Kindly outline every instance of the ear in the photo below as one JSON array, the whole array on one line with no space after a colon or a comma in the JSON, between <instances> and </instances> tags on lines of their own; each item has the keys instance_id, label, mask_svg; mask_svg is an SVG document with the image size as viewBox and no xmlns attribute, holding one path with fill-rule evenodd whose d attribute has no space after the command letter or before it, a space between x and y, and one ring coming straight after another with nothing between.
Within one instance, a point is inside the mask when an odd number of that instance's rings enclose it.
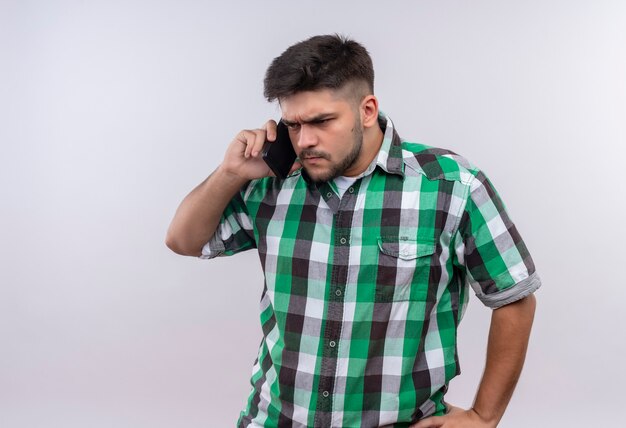
<instances>
[{"instance_id":1,"label":"ear","mask_svg":"<svg viewBox=\"0 0 626 428\"><path fill-rule=\"evenodd\" d=\"M378 117L378 102L377 98L373 95L366 95L361 102L359 111L360 111L362 127L369 128L377 125Z\"/></svg>"}]
</instances>

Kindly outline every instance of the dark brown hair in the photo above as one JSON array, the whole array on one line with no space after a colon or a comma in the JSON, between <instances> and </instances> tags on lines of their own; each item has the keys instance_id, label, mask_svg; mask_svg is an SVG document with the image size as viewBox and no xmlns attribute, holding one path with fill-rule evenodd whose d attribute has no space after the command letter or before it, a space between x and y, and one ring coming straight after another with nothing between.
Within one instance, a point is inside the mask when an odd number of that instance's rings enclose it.
<instances>
[{"instance_id":1,"label":"dark brown hair","mask_svg":"<svg viewBox=\"0 0 626 428\"><path fill-rule=\"evenodd\" d=\"M337 34L315 36L291 46L280 55L273 60L266 73L264 81L264 95L269 102L303 91L322 89L340 89L349 83L365 83L368 91L373 94L374 72L371 57L365 48L360 44L343 36Z\"/></svg>"}]
</instances>

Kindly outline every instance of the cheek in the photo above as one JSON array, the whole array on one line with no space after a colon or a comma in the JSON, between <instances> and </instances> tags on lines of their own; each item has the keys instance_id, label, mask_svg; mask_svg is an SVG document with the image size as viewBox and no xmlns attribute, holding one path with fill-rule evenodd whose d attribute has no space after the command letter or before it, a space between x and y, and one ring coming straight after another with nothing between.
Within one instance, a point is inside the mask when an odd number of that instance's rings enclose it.
<instances>
[{"instance_id":1,"label":"cheek","mask_svg":"<svg viewBox=\"0 0 626 428\"><path fill-rule=\"evenodd\" d=\"M335 152L347 153L351 151L354 144L354 131L350 129L344 130L343 132L333 135L333 147L335 148Z\"/></svg>"}]
</instances>

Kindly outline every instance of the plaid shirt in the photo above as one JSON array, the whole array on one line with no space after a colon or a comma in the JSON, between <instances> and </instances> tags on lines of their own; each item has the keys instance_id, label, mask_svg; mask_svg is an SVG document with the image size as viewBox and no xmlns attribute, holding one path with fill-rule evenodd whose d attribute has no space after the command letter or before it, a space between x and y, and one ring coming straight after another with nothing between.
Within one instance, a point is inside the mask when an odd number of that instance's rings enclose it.
<instances>
[{"instance_id":1,"label":"plaid shirt","mask_svg":"<svg viewBox=\"0 0 626 428\"><path fill-rule=\"evenodd\" d=\"M263 337L251 379L252 390L238 426L281 426L350 427L406 426L426 416L445 414L444 397L449 381L460 372L456 348L456 332L468 299L469 285L484 304L494 309L529 295L541 285L533 261L494 188L483 173L454 152L401 141L390 119L381 114L379 122L385 138L376 159L340 199L334 182L315 185L301 169L283 180L268 177L250 182L228 205L215 234L203 249L203 259L257 248L266 280L260 303Z\"/></svg>"}]
</instances>

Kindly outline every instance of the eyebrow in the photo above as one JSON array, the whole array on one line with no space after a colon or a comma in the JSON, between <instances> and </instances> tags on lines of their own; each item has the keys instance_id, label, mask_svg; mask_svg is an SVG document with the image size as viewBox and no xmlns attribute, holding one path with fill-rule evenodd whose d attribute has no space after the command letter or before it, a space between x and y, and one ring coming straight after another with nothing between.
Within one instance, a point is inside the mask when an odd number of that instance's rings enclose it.
<instances>
[{"instance_id":1,"label":"eyebrow","mask_svg":"<svg viewBox=\"0 0 626 428\"><path fill-rule=\"evenodd\" d=\"M314 124L334 117L335 115L332 113L322 113L309 119L303 120L298 122L294 122L281 118L281 120L284 124L288 126L292 126L298 124Z\"/></svg>"}]
</instances>

